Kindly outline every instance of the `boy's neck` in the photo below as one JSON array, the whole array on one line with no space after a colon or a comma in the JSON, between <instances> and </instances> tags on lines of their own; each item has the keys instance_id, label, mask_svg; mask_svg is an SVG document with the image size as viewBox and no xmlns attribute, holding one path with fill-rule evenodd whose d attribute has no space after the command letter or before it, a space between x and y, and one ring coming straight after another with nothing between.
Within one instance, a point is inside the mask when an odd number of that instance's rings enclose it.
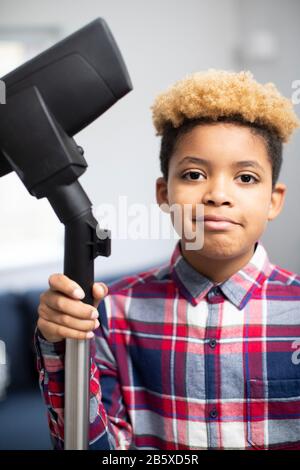
<instances>
[{"instance_id":1,"label":"boy's neck","mask_svg":"<svg viewBox=\"0 0 300 470\"><path fill-rule=\"evenodd\" d=\"M205 276L215 283L221 283L225 281L242 268L248 264L254 253L255 249L255 245L245 253L240 256L226 260L222 259L213 259L203 256L201 252L190 250L185 250L184 243L180 239L180 249L183 256L189 264L201 274Z\"/></svg>"}]
</instances>

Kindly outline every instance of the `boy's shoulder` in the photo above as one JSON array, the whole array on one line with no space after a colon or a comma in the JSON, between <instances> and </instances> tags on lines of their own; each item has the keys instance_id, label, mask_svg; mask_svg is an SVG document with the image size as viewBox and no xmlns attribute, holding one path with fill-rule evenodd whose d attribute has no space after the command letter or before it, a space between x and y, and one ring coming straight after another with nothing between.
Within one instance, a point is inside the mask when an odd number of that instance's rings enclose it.
<instances>
[{"instance_id":1,"label":"boy's shoulder","mask_svg":"<svg viewBox=\"0 0 300 470\"><path fill-rule=\"evenodd\" d=\"M280 286L290 288L300 289L300 274L296 273L297 272L290 271L278 265L272 264L273 268L271 273L267 280L269 286Z\"/></svg>"}]
</instances>

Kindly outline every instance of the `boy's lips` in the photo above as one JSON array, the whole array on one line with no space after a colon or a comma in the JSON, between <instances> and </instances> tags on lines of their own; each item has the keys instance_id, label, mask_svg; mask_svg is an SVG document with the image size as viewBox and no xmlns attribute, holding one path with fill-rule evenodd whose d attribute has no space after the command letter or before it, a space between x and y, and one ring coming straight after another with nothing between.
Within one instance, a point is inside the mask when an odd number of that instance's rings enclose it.
<instances>
[{"instance_id":1,"label":"boy's lips","mask_svg":"<svg viewBox=\"0 0 300 470\"><path fill-rule=\"evenodd\" d=\"M205 215L193 219L193 220L202 221L208 221L223 222L227 222L235 224L239 224L237 222L230 218L224 216L210 215Z\"/></svg>"},{"instance_id":2,"label":"boy's lips","mask_svg":"<svg viewBox=\"0 0 300 470\"><path fill-rule=\"evenodd\" d=\"M192 220L199 222L204 222L204 224L205 228L213 230L225 230L230 229L235 225L241 225L229 218L224 216L209 215L206 215Z\"/></svg>"}]
</instances>

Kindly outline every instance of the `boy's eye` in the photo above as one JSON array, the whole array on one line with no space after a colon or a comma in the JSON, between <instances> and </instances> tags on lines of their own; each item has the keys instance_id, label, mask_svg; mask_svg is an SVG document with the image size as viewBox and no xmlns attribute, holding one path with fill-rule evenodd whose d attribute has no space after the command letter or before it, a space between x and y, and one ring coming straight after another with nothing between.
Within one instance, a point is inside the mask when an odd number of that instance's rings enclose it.
<instances>
[{"instance_id":1,"label":"boy's eye","mask_svg":"<svg viewBox=\"0 0 300 470\"><path fill-rule=\"evenodd\" d=\"M258 179L252 175L250 174L242 174L241 176L240 174L238 178L242 178L246 177L246 179L252 178L254 181L254 183L257 183L258 181ZM248 183L249 181L250 180L246 181Z\"/></svg>"},{"instance_id":2,"label":"boy's eye","mask_svg":"<svg viewBox=\"0 0 300 470\"><path fill-rule=\"evenodd\" d=\"M198 176L201 175L203 176L203 174L197 171L189 171L182 175L182 179L186 179L189 180L189 178L187 178L187 175L191 175L191 180L198 181ZM245 178L246 176L246 181L243 182L248 183L249 183L249 178L251 178L255 181L253 182L256 183L258 182L258 179L252 175L250 174L241 174L243 175L239 175L238 178Z\"/></svg>"},{"instance_id":3,"label":"boy's eye","mask_svg":"<svg viewBox=\"0 0 300 470\"><path fill-rule=\"evenodd\" d=\"M198 180L197 176L200 175L204 176L202 174L202 173L195 171L189 171L187 172L183 175L182 176L183 179L188 179L187 176L188 175L190 174L191 175L191 179L194 180Z\"/></svg>"}]
</instances>

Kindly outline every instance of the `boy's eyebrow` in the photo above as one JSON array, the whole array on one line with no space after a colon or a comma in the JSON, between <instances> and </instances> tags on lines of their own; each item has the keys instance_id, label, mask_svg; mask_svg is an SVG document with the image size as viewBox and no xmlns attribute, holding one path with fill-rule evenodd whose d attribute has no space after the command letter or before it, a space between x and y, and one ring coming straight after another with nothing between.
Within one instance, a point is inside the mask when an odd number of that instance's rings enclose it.
<instances>
[{"instance_id":1,"label":"boy's eyebrow","mask_svg":"<svg viewBox=\"0 0 300 470\"><path fill-rule=\"evenodd\" d=\"M240 167L240 168L252 166L251 167L257 168L264 172L264 169L257 161L253 160L243 160L232 163L231 167ZM183 159L183 160L179 162L179 166L180 165L184 163L191 163L200 164L204 165L211 166L211 162L208 160L199 157L187 156Z\"/></svg>"}]
</instances>

